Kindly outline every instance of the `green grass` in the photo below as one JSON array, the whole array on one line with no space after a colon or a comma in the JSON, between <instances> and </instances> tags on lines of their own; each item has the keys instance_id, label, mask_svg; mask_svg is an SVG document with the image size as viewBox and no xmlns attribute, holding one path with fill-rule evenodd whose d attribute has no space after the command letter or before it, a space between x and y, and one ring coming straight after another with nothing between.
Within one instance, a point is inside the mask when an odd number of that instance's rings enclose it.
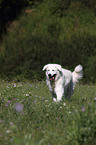
<instances>
[{"instance_id":1,"label":"green grass","mask_svg":"<svg viewBox=\"0 0 96 145\"><path fill-rule=\"evenodd\" d=\"M1 79L0 84L0 145L56 145L91 145L96 144L96 139L95 141L96 133L96 85L77 85L75 89L74 95L72 97L70 103L68 100L64 100L64 102L57 103L53 103L51 95L47 86L45 82L36 82L32 83L27 81L25 82L13 83L15 82L10 82L2 81Z\"/></svg>"}]
</instances>

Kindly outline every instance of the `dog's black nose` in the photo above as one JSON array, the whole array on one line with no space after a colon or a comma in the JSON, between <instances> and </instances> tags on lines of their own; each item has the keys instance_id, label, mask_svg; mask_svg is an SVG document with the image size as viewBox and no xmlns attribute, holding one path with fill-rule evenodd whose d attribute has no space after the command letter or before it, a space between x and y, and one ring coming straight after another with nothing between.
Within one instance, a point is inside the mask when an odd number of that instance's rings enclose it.
<instances>
[{"instance_id":1,"label":"dog's black nose","mask_svg":"<svg viewBox=\"0 0 96 145\"><path fill-rule=\"evenodd\" d=\"M49 78L51 78L51 74L48 74Z\"/></svg>"}]
</instances>

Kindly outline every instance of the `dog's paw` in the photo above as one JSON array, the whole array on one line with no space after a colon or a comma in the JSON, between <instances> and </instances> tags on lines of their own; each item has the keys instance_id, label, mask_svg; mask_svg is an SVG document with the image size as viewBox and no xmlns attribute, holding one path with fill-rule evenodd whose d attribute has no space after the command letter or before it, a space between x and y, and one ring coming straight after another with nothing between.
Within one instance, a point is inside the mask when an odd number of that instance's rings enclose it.
<instances>
[{"instance_id":1,"label":"dog's paw","mask_svg":"<svg viewBox=\"0 0 96 145\"><path fill-rule=\"evenodd\" d=\"M56 98L53 98L53 101L56 102L57 101Z\"/></svg>"}]
</instances>

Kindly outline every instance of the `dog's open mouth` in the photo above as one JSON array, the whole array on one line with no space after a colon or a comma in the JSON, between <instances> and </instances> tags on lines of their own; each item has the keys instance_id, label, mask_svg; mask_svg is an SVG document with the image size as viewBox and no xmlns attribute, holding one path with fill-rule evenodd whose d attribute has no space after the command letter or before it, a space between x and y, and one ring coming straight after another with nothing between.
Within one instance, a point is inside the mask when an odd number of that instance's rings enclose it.
<instances>
[{"instance_id":1,"label":"dog's open mouth","mask_svg":"<svg viewBox=\"0 0 96 145\"><path fill-rule=\"evenodd\" d=\"M56 74L55 74L51 76L51 73L49 76L50 81L51 80L55 80Z\"/></svg>"}]
</instances>

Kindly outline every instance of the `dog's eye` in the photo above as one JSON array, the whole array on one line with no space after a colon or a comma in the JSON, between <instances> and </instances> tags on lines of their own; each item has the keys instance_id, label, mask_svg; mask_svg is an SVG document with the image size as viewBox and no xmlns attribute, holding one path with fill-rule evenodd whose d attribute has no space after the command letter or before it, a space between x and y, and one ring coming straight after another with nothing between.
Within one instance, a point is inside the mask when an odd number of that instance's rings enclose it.
<instances>
[{"instance_id":1,"label":"dog's eye","mask_svg":"<svg viewBox=\"0 0 96 145\"><path fill-rule=\"evenodd\" d=\"M52 71L54 71L53 69Z\"/></svg>"}]
</instances>

